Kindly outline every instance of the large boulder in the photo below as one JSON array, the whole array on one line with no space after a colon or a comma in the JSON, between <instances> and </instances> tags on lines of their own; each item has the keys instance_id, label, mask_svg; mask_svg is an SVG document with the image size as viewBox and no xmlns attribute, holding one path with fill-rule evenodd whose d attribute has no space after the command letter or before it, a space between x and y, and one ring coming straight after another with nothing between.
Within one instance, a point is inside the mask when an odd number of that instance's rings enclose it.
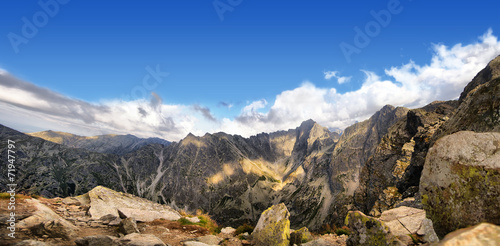
<instances>
[{"instance_id":1,"label":"large boulder","mask_svg":"<svg viewBox=\"0 0 500 246\"><path fill-rule=\"evenodd\" d=\"M76 237L77 233L79 229L71 223L64 219L39 201L35 199L28 199L24 202L29 206L31 206L35 208L33 215L20 221L18 224L19 229L26 228L31 230L33 234L40 236L46 235L53 238L59 238L70 239Z\"/></svg>"},{"instance_id":2,"label":"large boulder","mask_svg":"<svg viewBox=\"0 0 500 246\"><path fill-rule=\"evenodd\" d=\"M113 215L117 217L123 217L128 218L132 217L141 222L149 222L156 219L177 220L181 218L181 215L176 211L167 205L163 205L129 194L115 191L101 186L97 186L88 193L90 201L90 206L89 213L93 219L98 220L102 217L108 215Z\"/></svg>"},{"instance_id":3,"label":"large boulder","mask_svg":"<svg viewBox=\"0 0 500 246\"><path fill-rule=\"evenodd\" d=\"M278 246L289 246L290 228L290 223L289 218L290 214L284 203L280 203L269 208L262 213L260 218L252 234L254 244L264 246L271 245Z\"/></svg>"},{"instance_id":4,"label":"large boulder","mask_svg":"<svg viewBox=\"0 0 500 246\"><path fill-rule=\"evenodd\" d=\"M500 133L477 133L465 131L440 138L429 151L427 156L420 183L420 191L422 195L422 203L427 213L427 217L433 220L437 235L441 237L450 232L482 222L489 222L500 225Z\"/></svg>"},{"instance_id":5,"label":"large boulder","mask_svg":"<svg viewBox=\"0 0 500 246\"><path fill-rule=\"evenodd\" d=\"M390 229L390 232L401 240L405 242L412 243L412 238L408 235L412 235L420 237L423 241L427 243L438 242L439 240L434 230L432 221L426 218L426 214L425 210L402 206L397 208L389 210L384 211L379 219Z\"/></svg>"},{"instance_id":6,"label":"large boulder","mask_svg":"<svg viewBox=\"0 0 500 246\"><path fill-rule=\"evenodd\" d=\"M347 245L364 245L368 246L375 245L404 245L401 241L396 238L390 231L389 227L384 224L385 223L378 219L368 216L359 211L350 211L346 217L345 224L351 229L351 234L347 241Z\"/></svg>"},{"instance_id":7,"label":"large boulder","mask_svg":"<svg viewBox=\"0 0 500 246\"><path fill-rule=\"evenodd\" d=\"M437 246L459 246L463 245L474 246L487 246L500 245L500 226L495 225L487 223L482 223L475 226L462 229L458 230L447 235L445 237Z\"/></svg>"}]
</instances>

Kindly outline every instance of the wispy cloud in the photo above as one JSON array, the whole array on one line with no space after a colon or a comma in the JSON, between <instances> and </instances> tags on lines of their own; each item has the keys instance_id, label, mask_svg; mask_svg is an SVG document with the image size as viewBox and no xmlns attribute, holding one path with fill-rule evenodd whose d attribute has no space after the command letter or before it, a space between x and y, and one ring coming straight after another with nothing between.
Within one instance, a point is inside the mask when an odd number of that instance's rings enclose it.
<instances>
[{"instance_id":1,"label":"wispy cloud","mask_svg":"<svg viewBox=\"0 0 500 246\"><path fill-rule=\"evenodd\" d=\"M349 82L351 80L352 76L347 77L345 76L341 76L337 75L340 73L337 71L327 71L325 72L324 73L324 78L327 80L329 80L333 78L336 78L338 83L341 84L343 84Z\"/></svg>"},{"instance_id":2,"label":"wispy cloud","mask_svg":"<svg viewBox=\"0 0 500 246\"><path fill-rule=\"evenodd\" d=\"M217 121L217 120L212 114L209 108L200 106L201 105L196 104L194 105L193 106L194 110L199 112L207 119L211 121Z\"/></svg>"},{"instance_id":3,"label":"wispy cloud","mask_svg":"<svg viewBox=\"0 0 500 246\"><path fill-rule=\"evenodd\" d=\"M218 103L218 106L220 106L224 107L228 109L230 109L234 107L234 104L222 101Z\"/></svg>"}]
</instances>

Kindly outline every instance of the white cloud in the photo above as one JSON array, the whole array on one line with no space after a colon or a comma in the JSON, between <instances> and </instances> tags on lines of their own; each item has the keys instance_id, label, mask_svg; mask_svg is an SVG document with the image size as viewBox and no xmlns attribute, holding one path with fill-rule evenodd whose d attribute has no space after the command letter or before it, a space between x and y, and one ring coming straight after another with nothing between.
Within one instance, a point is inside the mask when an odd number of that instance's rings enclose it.
<instances>
[{"instance_id":1,"label":"white cloud","mask_svg":"<svg viewBox=\"0 0 500 246\"><path fill-rule=\"evenodd\" d=\"M339 77L338 79L338 83L341 84L346 83L350 81L352 77L350 76L348 77Z\"/></svg>"},{"instance_id":2,"label":"white cloud","mask_svg":"<svg viewBox=\"0 0 500 246\"><path fill-rule=\"evenodd\" d=\"M0 116L0 121L22 126L26 130L52 130L65 131L80 135L119 134L131 134L141 137L150 137L154 136L172 140L179 140L191 132L200 135L215 128L214 123L206 120L210 113L208 109L201 107L194 107L183 105L169 105L163 104L161 98L153 91L150 101L143 99L131 101L115 100L109 100L94 104L71 98L18 79L8 74L0 74L0 108L2 112Z\"/></svg>"},{"instance_id":3,"label":"white cloud","mask_svg":"<svg viewBox=\"0 0 500 246\"><path fill-rule=\"evenodd\" d=\"M435 100L447 100L456 99L470 80L491 60L500 54L500 43L489 29L483 36L479 37L479 42L467 45L459 44L449 47L442 44L434 44L433 49L433 56L430 63L422 66L416 64L412 61L399 67L392 67L384 72L392 80L383 80L373 72L364 71L366 78L360 89L342 94L337 92L334 88L319 88L310 83L306 83L295 89L283 92L277 96L274 103L268 112L251 115L242 115L234 120L224 119L221 130L233 133L238 133L246 136L262 132L269 132L296 127L303 121L311 118L320 124L332 128L344 128L358 121L367 119L382 107L388 104L396 106L417 107L423 106ZM324 79L338 78L338 71L327 71Z\"/></svg>"},{"instance_id":4,"label":"white cloud","mask_svg":"<svg viewBox=\"0 0 500 246\"><path fill-rule=\"evenodd\" d=\"M340 73L337 71L328 71L324 72L324 77L326 80L330 80L332 78L336 78L338 83L341 84L349 82L351 80L352 76L347 77L337 75Z\"/></svg>"},{"instance_id":5,"label":"white cloud","mask_svg":"<svg viewBox=\"0 0 500 246\"><path fill-rule=\"evenodd\" d=\"M255 101L246 106L242 109L242 114L245 115L257 113L259 109L266 108L264 107L268 104L266 100L264 99L260 99L262 100Z\"/></svg>"},{"instance_id":6,"label":"white cloud","mask_svg":"<svg viewBox=\"0 0 500 246\"><path fill-rule=\"evenodd\" d=\"M262 132L270 132L295 128L304 120L312 119L324 126L332 128L344 128L358 121L365 120L385 105L415 107L422 106L435 100L447 100L457 98L469 81L491 60L500 54L500 43L489 29L476 43L466 45L458 44L451 47L440 44L433 45L432 60L427 64L419 65L412 61L401 66L388 68L384 74L389 78L384 80L378 75L369 71L363 71L366 77L360 89L341 94L334 88L319 88L310 82L304 82L300 87L282 92L274 98L274 102L269 102L264 99L247 103L241 110L240 114L233 119L227 118L220 120L215 118L209 109L198 105L165 105L157 94L153 94L150 101L142 99L133 101L113 100L94 104L70 98L13 77L4 70L0 70L0 122L7 122L22 126L31 126L31 129L49 129L69 132L82 135L93 135L110 133L125 134L132 134L142 137L154 136L176 141L184 137L190 132L196 135L202 135L206 132L224 131L228 133L248 136ZM351 77L339 77L337 71L327 71L324 79L336 78L339 83L347 83ZM220 105L231 108L227 102Z\"/></svg>"},{"instance_id":7,"label":"white cloud","mask_svg":"<svg viewBox=\"0 0 500 246\"><path fill-rule=\"evenodd\" d=\"M323 77L327 80L330 80L331 78L336 77L338 72L336 71L328 71L324 72L325 77Z\"/></svg>"}]
</instances>

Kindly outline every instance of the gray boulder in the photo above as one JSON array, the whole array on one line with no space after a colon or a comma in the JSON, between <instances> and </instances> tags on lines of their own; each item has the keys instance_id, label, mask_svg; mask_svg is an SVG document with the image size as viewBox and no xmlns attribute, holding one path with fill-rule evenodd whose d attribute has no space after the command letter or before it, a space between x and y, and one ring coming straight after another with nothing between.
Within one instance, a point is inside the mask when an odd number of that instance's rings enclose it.
<instances>
[{"instance_id":1,"label":"gray boulder","mask_svg":"<svg viewBox=\"0 0 500 246\"><path fill-rule=\"evenodd\" d=\"M252 234L254 244L264 246L268 245L281 246L289 246L290 228L290 223L289 218L290 214L286 207L284 203L280 203L269 208L262 213L260 218Z\"/></svg>"},{"instance_id":2,"label":"gray boulder","mask_svg":"<svg viewBox=\"0 0 500 246\"><path fill-rule=\"evenodd\" d=\"M89 236L75 240L75 244L78 246L117 246L119 245L117 237L110 236L104 235L98 235L94 236Z\"/></svg>"},{"instance_id":3,"label":"gray boulder","mask_svg":"<svg viewBox=\"0 0 500 246\"><path fill-rule=\"evenodd\" d=\"M426 214L425 210L402 206L397 208L389 210L384 211L379 219L389 228L391 233L395 236L406 243L411 243L412 239L409 235L411 234L420 236L426 243L438 242L439 240L435 232L434 231L432 221L426 218Z\"/></svg>"},{"instance_id":4,"label":"gray boulder","mask_svg":"<svg viewBox=\"0 0 500 246\"><path fill-rule=\"evenodd\" d=\"M166 246L161 239L160 239L154 235L150 234L146 234L132 233L120 238L119 243L120 241L120 245L127 246Z\"/></svg>"},{"instance_id":5,"label":"gray boulder","mask_svg":"<svg viewBox=\"0 0 500 246\"><path fill-rule=\"evenodd\" d=\"M366 215L359 211L350 211L347 216L345 221L346 225L350 228L351 234L347 241L347 245L364 245L368 246L375 245L405 245L393 235L390 231L389 227L383 222L375 218Z\"/></svg>"},{"instance_id":6,"label":"gray boulder","mask_svg":"<svg viewBox=\"0 0 500 246\"><path fill-rule=\"evenodd\" d=\"M427 213L427 217L432 220L438 236L442 237L448 233L464 227L475 225L481 222L488 222L500 225L500 133L476 133L468 131L463 131L440 138L429 151L425 163L420 182L420 191L422 195L422 204Z\"/></svg>"},{"instance_id":7,"label":"gray boulder","mask_svg":"<svg viewBox=\"0 0 500 246\"><path fill-rule=\"evenodd\" d=\"M127 235L133 233L139 233L139 230L137 226L136 220L133 218L128 218L124 219L120 222L118 230L125 235Z\"/></svg>"},{"instance_id":8,"label":"gray boulder","mask_svg":"<svg viewBox=\"0 0 500 246\"><path fill-rule=\"evenodd\" d=\"M115 191L101 186L97 186L88 193L90 200L90 208L89 213L93 219L97 220L106 215L110 214L117 217L134 217L137 221L148 222L158 219L173 220L177 220L181 218L180 214L169 206L160 204L129 194Z\"/></svg>"},{"instance_id":9,"label":"gray boulder","mask_svg":"<svg viewBox=\"0 0 500 246\"><path fill-rule=\"evenodd\" d=\"M481 224L474 226L458 230L447 235L445 237L437 246L459 246L463 245L474 246L491 246L500 245L500 226L495 225L487 223L481 223Z\"/></svg>"}]
</instances>

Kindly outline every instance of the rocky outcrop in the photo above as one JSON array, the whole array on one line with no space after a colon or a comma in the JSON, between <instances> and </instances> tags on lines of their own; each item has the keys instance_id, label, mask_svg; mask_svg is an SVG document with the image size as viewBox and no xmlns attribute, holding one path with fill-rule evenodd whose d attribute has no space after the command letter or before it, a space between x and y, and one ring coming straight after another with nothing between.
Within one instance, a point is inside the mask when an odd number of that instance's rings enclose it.
<instances>
[{"instance_id":1,"label":"rocky outcrop","mask_svg":"<svg viewBox=\"0 0 500 246\"><path fill-rule=\"evenodd\" d=\"M379 219L381 221L388 227L391 233L403 242L407 244L413 243L413 239L410 237L419 238L424 243L431 243L438 242L439 240L434 230L432 221L426 218L426 213L424 210L402 206L394 209L388 210L383 212Z\"/></svg>"},{"instance_id":2,"label":"rocky outcrop","mask_svg":"<svg viewBox=\"0 0 500 246\"><path fill-rule=\"evenodd\" d=\"M487 66L476 75L470 83L466 86L464 90L461 94L459 100L460 103L462 103L471 91L475 90L477 88L481 85L490 81L493 79L500 77L500 56L497 56L496 58L489 62Z\"/></svg>"},{"instance_id":3,"label":"rocky outcrop","mask_svg":"<svg viewBox=\"0 0 500 246\"><path fill-rule=\"evenodd\" d=\"M49 208L35 199L29 199L25 201L36 209L32 216L22 220L18 224L18 228L26 228L30 230L34 235L43 236L45 235L54 238L62 238L67 239L74 238L77 234L78 228L71 223L67 221L53 211Z\"/></svg>"},{"instance_id":4,"label":"rocky outcrop","mask_svg":"<svg viewBox=\"0 0 500 246\"><path fill-rule=\"evenodd\" d=\"M482 222L500 223L500 133L487 133L459 132L439 139L429 151L426 160L420 183L420 191L422 195L422 202L429 218L433 221L437 234L441 237L448 233L457 229L473 225Z\"/></svg>"},{"instance_id":5,"label":"rocky outcrop","mask_svg":"<svg viewBox=\"0 0 500 246\"><path fill-rule=\"evenodd\" d=\"M455 112L440 130L439 134L436 135L435 139L460 131L488 132L492 131L496 132L500 132L500 56L498 56L469 83L460 97L460 104Z\"/></svg>"},{"instance_id":6,"label":"rocky outcrop","mask_svg":"<svg viewBox=\"0 0 500 246\"><path fill-rule=\"evenodd\" d=\"M361 211L350 211L347 216L345 223L351 230L351 234L347 241L347 245L391 245L405 245L400 241L391 233L389 228L384 223L379 220L375 218L364 215Z\"/></svg>"},{"instance_id":7,"label":"rocky outcrop","mask_svg":"<svg viewBox=\"0 0 500 246\"><path fill-rule=\"evenodd\" d=\"M90 207L89 212L92 218L97 220L105 216L111 215L116 217L129 218L135 218L139 221L152 221L156 219L177 220L181 218L180 214L176 211L168 206L155 203L145 199L128 194L119 192L100 186L98 186L90 191L88 194L90 201Z\"/></svg>"},{"instance_id":8,"label":"rocky outcrop","mask_svg":"<svg viewBox=\"0 0 500 246\"><path fill-rule=\"evenodd\" d=\"M252 233L253 243L257 245L268 246L288 246L290 241L289 239L290 235L290 229L289 212L286 207L282 202L281 204L275 205L269 208L263 212L253 232Z\"/></svg>"},{"instance_id":9,"label":"rocky outcrop","mask_svg":"<svg viewBox=\"0 0 500 246\"><path fill-rule=\"evenodd\" d=\"M470 227L458 230L447 235L445 237L437 246L458 246L465 245L482 246L486 246L499 245L500 239L500 226L487 223L482 223L475 226Z\"/></svg>"},{"instance_id":10,"label":"rocky outcrop","mask_svg":"<svg viewBox=\"0 0 500 246\"><path fill-rule=\"evenodd\" d=\"M375 151L367 161L360 174L360 178L359 185L354 194L354 203L356 207L373 216L379 216L384 211L395 207L404 199L410 197L414 197L418 189L420 175L430 143L430 139L453 111L456 105L452 100L448 102L434 102L420 109L414 109L410 110L394 124L392 125L376 147ZM413 206L419 207L416 202Z\"/></svg>"}]
</instances>

